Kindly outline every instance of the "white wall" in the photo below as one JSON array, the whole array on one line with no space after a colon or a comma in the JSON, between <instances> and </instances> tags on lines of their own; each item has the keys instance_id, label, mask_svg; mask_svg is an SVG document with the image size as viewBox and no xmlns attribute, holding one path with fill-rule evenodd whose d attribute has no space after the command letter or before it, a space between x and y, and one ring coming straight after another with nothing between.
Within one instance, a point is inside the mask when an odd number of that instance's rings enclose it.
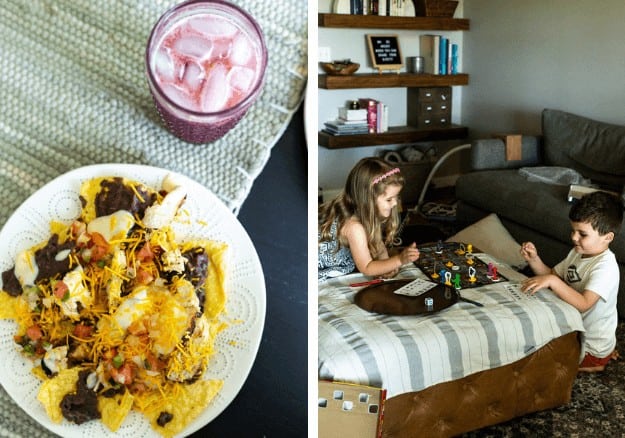
<instances>
[{"instance_id":1,"label":"white wall","mask_svg":"<svg viewBox=\"0 0 625 438\"><path fill-rule=\"evenodd\" d=\"M462 123L469 127L472 136L477 137L501 131L535 133L540 133L540 111L545 108L558 109L612 123L625 124L625 2L621 0L590 1L586 0L531 0L517 1L485 0L466 0L463 15L471 20L471 31L465 32L463 51L464 67L470 75L470 84L463 89L462 112Z\"/></svg>"},{"instance_id":2,"label":"white wall","mask_svg":"<svg viewBox=\"0 0 625 438\"><path fill-rule=\"evenodd\" d=\"M454 87L453 115L452 121L468 127L472 138L487 136L494 132L540 133L540 113L543 108L559 109L610 123L625 124L625 2L621 0L526 0L522 1L482 0L462 0L454 17L470 18L470 31L447 33L460 44L461 71L469 73L469 86ZM376 90L349 90L341 91L319 90L319 126L335 115L336 107L353 97L368 95L393 102L391 124L405 124L405 91L400 89L380 89ZM337 150L330 150L320 147L318 151L319 183L322 187L340 187L353 163L363 156L376 154L377 147ZM358 63L366 59L366 49L363 35L374 30L352 29L319 29L319 46L327 45L333 48L332 59L348 57ZM419 32L398 32L404 57L415 54ZM319 12L330 12L331 0L319 0ZM466 155L460 158L461 171L466 170Z\"/></svg>"},{"instance_id":3,"label":"white wall","mask_svg":"<svg viewBox=\"0 0 625 438\"><path fill-rule=\"evenodd\" d=\"M366 34L397 34L404 63L406 56L419 56L419 35L435 31L415 31L380 29L360 29L318 28L318 47L329 47L331 51L331 60L349 59L360 64L359 73L368 73L377 72L371 67L365 38ZM363 97L367 97L381 100L389 106L389 126L406 125L406 88L380 88L378 89L318 90L318 119L319 129L323 129L323 123L336 118L339 107L345 106L346 102ZM325 190L333 190L342 188L349 171L361 157L376 155L383 149L396 149L404 145L386 145L380 146L330 150L322 147L318 148L318 171L319 185ZM453 87L452 112L452 123L459 124L461 119L462 98L461 87ZM465 32L455 31L436 31L435 33L447 36L455 43L460 45L459 70L463 72L462 40ZM332 0L319 0L318 12L331 12ZM455 17L462 17L462 0L456 11ZM310 80L316 80L313 74ZM424 143L424 148L430 146ZM401 70L406 71L405 67Z\"/></svg>"}]
</instances>

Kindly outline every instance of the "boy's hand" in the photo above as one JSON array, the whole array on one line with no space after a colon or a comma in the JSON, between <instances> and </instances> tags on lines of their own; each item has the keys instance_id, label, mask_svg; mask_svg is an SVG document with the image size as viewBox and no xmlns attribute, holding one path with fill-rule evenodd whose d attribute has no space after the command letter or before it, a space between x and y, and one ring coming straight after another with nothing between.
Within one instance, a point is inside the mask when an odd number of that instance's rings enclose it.
<instances>
[{"instance_id":1,"label":"boy's hand","mask_svg":"<svg viewBox=\"0 0 625 438\"><path fill-rule=\"evenodd\" d=\"M532 242L524 242L521 246L520 253L523 258L528 262L534 259L538 256L537 250L535 246Z\"/></svg>"},{"instance_id":2,"label":"boy's hand","mask_svg":"<svg viewBox=\"0 0 625 438\"><path fill-rule=\"evenodd\" d=\"M533 277L528 278L521 283L521 291L532 295L536 293L538 290L550 287L550 283L553 276L550 274L545 275L540 275Z\"/></svg>"},{"instance_id":3,"label":"boy's hand","mask_svg":"<svg viewBox=\"0 0 625 438\"><path fill-rule=\"evenodd\" d=\"M416 245L417 244L413 242L412 244L405 248L399 255L402 265L408 263L413 262L419 258L420 253Z\"/></svg>"}]
</instances>

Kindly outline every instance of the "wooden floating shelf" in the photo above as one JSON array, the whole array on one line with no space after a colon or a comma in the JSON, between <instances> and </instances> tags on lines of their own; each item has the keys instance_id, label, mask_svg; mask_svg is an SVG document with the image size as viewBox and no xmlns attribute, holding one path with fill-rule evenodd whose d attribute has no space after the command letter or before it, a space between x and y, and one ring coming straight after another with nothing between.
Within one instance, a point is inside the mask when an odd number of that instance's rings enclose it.
<instances>
[{"instance_id":1,"label":"wooden floating shelf","mask_svg":"<svg viewBox=\"0 0 625 438\"><path fill-rule=\"evenodd\" d=\"M318 79L318 87L324 89L340 89L373 88L410 87L462 86L469 84L469 74L441 75L404 73L397 74L395 73L369 73L371 74L333 75L319 74Z\"/></svg>"},{"instance_id":2,"label":"wooden floating shelf","mask_svg":"<svg viewBox=\"0 0 625 438\"><path fill-rule=\"evenodd\" d=\"M407 30L457 30L464 31L470 29L470 20L462 18L442 17L407 17L387 16L320 13L318 15L318 23L319 27L335 28L363 28L384 29Z\"/></svg>"},{"instance_id":3,"label":"wooden floating shelf","mask_svg":"<svg viewBox=\"0 0 625 438\"><path fill-rule=\"evenodd\" d=\"M344 135L336 136L323 131L319 131L318 136L318 144L329 149L338 149L358 147L411 143L421 141L432 141L458 139L466 138L468 135L468 128L456 125L451 125L447 127L418 128L411 126L401 126L389 127L388 132L380 134L370 134Z\"/></svg>"}]
</instances>

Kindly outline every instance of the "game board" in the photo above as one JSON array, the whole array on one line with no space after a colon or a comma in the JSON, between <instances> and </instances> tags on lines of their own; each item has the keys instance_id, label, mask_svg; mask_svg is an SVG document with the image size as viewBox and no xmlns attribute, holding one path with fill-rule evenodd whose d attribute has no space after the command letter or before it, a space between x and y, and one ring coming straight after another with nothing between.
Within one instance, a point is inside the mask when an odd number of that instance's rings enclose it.
<instances>
[{"instance_id":1,"label":"game board","mask_svg":"<svg viewBox=\"0 0 625 438\"><path fill-rule=\"evenodd\" d=\"M450 285L459 289L476 287L508 280L497 271L497 267L491 264L487 264L474 255L470 244L451 242L440 242L419 246L420 255L418 260L413 263L433 281ZM472 267L475 272L469 272Z\"/></svg>"}]
</instances>

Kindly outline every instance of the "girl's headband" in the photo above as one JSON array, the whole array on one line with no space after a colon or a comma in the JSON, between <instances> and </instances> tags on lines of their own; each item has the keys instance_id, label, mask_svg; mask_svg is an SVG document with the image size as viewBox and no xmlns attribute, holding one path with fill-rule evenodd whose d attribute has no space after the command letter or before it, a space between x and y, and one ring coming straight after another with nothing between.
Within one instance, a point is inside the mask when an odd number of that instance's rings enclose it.
<instances>
[{"instance_id":1,"label":"girl's headband","mask_svg":"<svg viewBox=\"0 0 625 438\"><path fill-rule=\"evenodd\" d=\"M373 179L371 186L372 184L372 186L378 183L388 177L396 173L400 173L400 169L398 168L394 168L383 174Z\"/></svg>"}]
</instances>

